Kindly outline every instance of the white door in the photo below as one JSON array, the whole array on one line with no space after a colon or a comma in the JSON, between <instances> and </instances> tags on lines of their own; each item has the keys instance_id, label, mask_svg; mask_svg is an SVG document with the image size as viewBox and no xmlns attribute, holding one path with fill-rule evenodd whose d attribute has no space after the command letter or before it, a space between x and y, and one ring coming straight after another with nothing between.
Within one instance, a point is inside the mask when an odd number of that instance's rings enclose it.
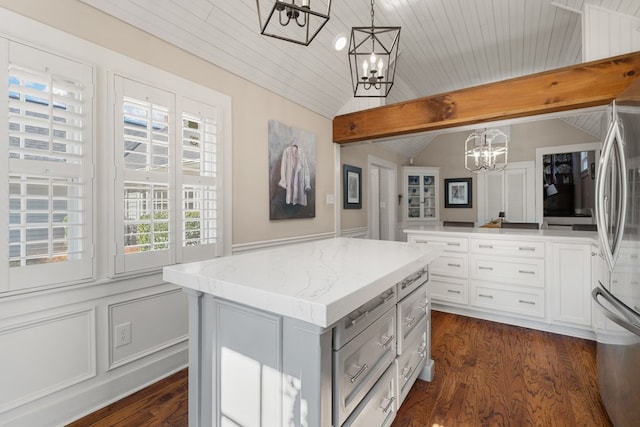
<instances>
[{"instance_id":1,"label":"white door","mask_svg":"<svg viewBox=\"0 0 640 427\"><path fill-rule=\"evenodd\" d=\"M368 163L369 172L368 199L368 218L369 238L379 240L396 240L397 213L397 207L395 203L397 187L397 166L393 163L377 158L373 156L369 156Z\"/></svg>"},{"instance_id":2,"label":"white door","mask_svg":"<svg viewBox=\"0 0 640 427\"><path fill-rule=\"evenodd\" d=\"M535 222L535 162L531 161L509 163L503 171L478 173L478 224L482 225L493 219L497 219L500 212L504 212L506 220L513 222Z\"/></svg>"}]
</instances>

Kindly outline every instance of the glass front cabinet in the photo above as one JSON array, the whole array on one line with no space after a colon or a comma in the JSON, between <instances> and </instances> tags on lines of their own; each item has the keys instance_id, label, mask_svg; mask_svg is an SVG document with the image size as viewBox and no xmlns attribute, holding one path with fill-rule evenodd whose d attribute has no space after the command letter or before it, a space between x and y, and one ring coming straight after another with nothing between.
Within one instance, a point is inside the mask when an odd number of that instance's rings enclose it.
<instances>
[{"instance_id":1,"label":"glass front cabinet","mask_svg":"<svg viewBox=\"0 0 640 427\"><path fill-rule=\"evenodd\" d=\"M439 168L431 167L403 167L403 217L405 221L439 221Z\"/></svg>"}]
</instances>

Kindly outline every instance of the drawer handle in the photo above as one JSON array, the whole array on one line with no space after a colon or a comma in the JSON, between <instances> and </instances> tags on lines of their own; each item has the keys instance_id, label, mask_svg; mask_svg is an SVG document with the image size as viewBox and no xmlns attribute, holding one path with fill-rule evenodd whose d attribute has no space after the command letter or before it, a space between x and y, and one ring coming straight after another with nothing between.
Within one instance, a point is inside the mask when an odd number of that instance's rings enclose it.
<instances>
[{"instance_id":1,"label":"drawer handle","mask_svg":"<svg viewBox=\"0 0 640 427\"><path fill-rule=\"evenodd\" d=\"M531 305L535 305L537 304L533 301L524 300L520 299L519 301L518 299L519 303Z\"/></svg>"},{"instance_id":2,"label":"drawer handle","mask_svg":"<svg viewBox=\"0 0 640 427\"><path fill-rule=\"evenodd\" d=\"M423 302L417 307L421 310L426 312L426 310L428 306L428 302Z\"/></svg>"},{"instance_id":3,"label":"drawer handle","mask_svg":"<svg viewBox=\"0 0 640 427\"><path fill-rule=\"evenodd\" d=\"M387 296L381 296L380 298L382 299L383 303L385 303L392 299L395 295L394 292L390 292Z\"/></svg>"},{"instance_id":4,"label":"drawer handle","mask_svg":"<svg viewBox=\"0 0 640 427\"><path fill-rule=\"evenodd\" d=\"M419 354L421 358L425 356L425 352L427 345L425 344L427 343L423 344L417 349L417 353Z\"/></svg>"},{"instance_id":5,"label":"drawer handle","mask_svg":"<svg viewBox=\"0 0 640 427\"><path fill-rule=\"evenodd\" d=\"M350 377L350 381L351 383L355 383L362 373L368 369L368 365L367 364L363 364L355 375Z\"/></svg>"},{"instance_id":6,"label":"drawer handle","mask_svg":"<svg viewBox=\"0 0 640 427\"><path fill-rule=\"evenodd\" d=\"M446 244L449 246L458 246L458 247L462 245L460 243L456 243L448 242Z\"/></svg>"},{"instance_id":7,"label":"drawer handle","mask_svg":"<svg viewBox=\"0 0 640 427\"><path fill-rule=\"evenodd\" d=\"M457 268L461 267L461 264L450 263L446 264L450 267L459 267Z\"/></svg>"},{"instance_id":8,"label":"drawer handle","mask_svg":"<svg viewBox=\"0 0 640 427\"><path fill-rule=\"evenodd\" d=\"M457 290L448 289L447 292L450 293L461 294L461 291Z\"/></svg>"},{"instance_id":9,"label":"drawer handle","mask_svg":"<svg viewBox=\"0 0 640 427\"><path fill-rule=\"evenodd\" d=\"M493 271L493 267L491 267L479 266L479 268L478 266L479 270L488 270Z\"/></svg>"},{"instance_id":10,"label":"drawer handle","mask_svg":"<svg viewBox=\"0 0 640 427\"><path fill-rule=\"evenodd\" d=\"M414 367L405 367L402 371L407 373L405 374L404 374L403 378L405 382L409 379L414 370Z\"/></svg>"},{"instance_id":11,"label":"drawer handle","mask_svg":"<svg viewBox=\"0 0 640 427\"><path fill-rule=\"evenodd\" d=\"M493 245L492 245L481 244L477 246L480 248L491 249L493 249Z\"/></svg>"},{"instance_id":12,"label":"drawer handle","mask_svg":"<svg viewBox=\"0 0 640 427\"><path fill-rule=\"evenodd\" d=\"M385 336L381 337L386 341L383 343L381 343L382 348L386 350L389 345L391 342L395 337L396 336L392 335L389 337Z\"/></svg>"},{"instance_id":13,"label":"drawer handle","mask_svg":"<svg viewBox=\"0 0 640 427\"><path fill-rule=\"evenodd\" d=\"M385 407L380 407L380 409L382 409L385 414L390 410L391 406L395 399L396 398L392 397L387 399L389 400Z\"/></svg>"},{"instance_id":14,"label":"drawer handle","mask_svg":"<svg viewBox=\"0 0 640 427\"><path fill-rule=\"evenodd\" d=\"M478 296L483 298L487 298L491 299L495 298L491 295L483 294L479 294Z\"/></svg>"},{"instance_id":15,"label":"drawer handle","mask_svg":"<svg viewBox=\"0 0 640 427\"><path fill-rule=\"evenodd\" d=\"M523 251L534 251L536 250L535 247L519 247L518 250Z\"/></svg>"},{"instance_id":16,"label":"drawer handle","mask_svg":"<svg viewBox=\"0 0 640 427\"><path fill-rule=\"evenodd\" d=\"M413 324L416 319L415 317L406 317L404 322L407 327L409 327Z\"/></svg>"},{"instance_id":17,"label":"drawer handle","mask_svg":"<svg viewBox=\"0 0 640 427\"><path fill-rule=\"evenodd\" d=\"M369 311L363 311L359 316L354 319L351 320L351 324L354 325L355 325L369 314Z\"/></svg>"},{"instance_id":18,"label":"drawer handle","mask_svg":"<svg viewBox=\"0 0 640 427\"><path fill-rule=\"evenodd\" d=\"M415 243L422 243L426 244L430 242L426 240L415 240Z\"/></svg>"},{"instance_id":19,"label":"drawer handle","mask_svg":"<svg viewBox=\"0 0 640 427\"><path fill-rule=\"evenodd\" d=\"M524 274L534 275L536 274L535 271L519 270L519 273Z\"/></svg>"}]
</instances>

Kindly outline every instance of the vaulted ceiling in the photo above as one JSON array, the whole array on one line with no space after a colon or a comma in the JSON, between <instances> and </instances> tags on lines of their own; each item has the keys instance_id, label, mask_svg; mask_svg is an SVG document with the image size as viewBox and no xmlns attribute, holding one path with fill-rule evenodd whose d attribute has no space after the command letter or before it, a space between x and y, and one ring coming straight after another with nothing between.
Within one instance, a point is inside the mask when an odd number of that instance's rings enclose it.
<instances>
[{"instance_id":1,"label":"vaulted ceiling","mask_svg":"<svg viewBox=\"0 0 640 427\"><path fill-rule=\"evenodd\" d=\"M624 14L640 17L640 0L376 0L375 5L375 26L401 26L400 49L394 85L385 103L394 103L575 64L582 62L582 28L580 11L585 3L592 3ZM349 36L352 26L370 26L370 0L333 0L330 19L315 40L307 47L260 35L255 0L80 0L190 52L330 119L336 116L353 98L347 51L336 52L332 47L334 38L341 33ZM420 137L405 154L418 149L427 137Z\"/></svg>"}]
</instances>

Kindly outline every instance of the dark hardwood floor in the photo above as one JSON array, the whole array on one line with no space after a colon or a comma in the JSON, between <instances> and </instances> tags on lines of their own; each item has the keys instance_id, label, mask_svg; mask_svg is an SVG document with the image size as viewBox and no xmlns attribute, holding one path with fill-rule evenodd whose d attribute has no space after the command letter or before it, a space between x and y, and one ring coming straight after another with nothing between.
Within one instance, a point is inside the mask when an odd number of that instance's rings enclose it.
<instances>
[{"instance_id":1,"label":"dark hardwood floor","mask_svg":"<svg viewBox=\"0 0 640 427\"><path fill-rule=\"evenodd\" d=\"M606 427L611 426L599 396L596 377L596 346L594 342L433 311L432 317L432 356L435 361L435 379L429 383L418 380L410 392L391 427L518 426L573 426ZM106 426L187 426L187 371L183 370L128 397L72 423L69 427Z\"/></svg>"}]
</instances>

